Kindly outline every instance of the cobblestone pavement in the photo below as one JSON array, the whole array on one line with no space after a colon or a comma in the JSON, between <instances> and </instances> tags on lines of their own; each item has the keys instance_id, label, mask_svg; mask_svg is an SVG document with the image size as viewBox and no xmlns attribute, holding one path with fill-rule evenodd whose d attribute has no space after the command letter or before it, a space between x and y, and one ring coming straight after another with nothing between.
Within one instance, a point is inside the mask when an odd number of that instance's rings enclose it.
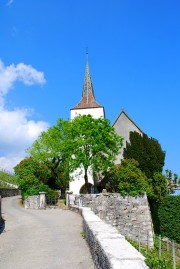
<instances>
[{"instance_id":1,"label":"cobblestone pavement","mask_svg":"<svg viewBox=\"0 0 180 269\"><path fill-rule=\"evenodd\" d=\"M69 210L55 209L40 210L24 209L20 204L20 197L2 198L2 209L3 217L5 220L5 230L0 236L0 268L3 269L78 269L95 269L86 241L81 234L83 230L82 227L82 219L80 215Z\"/></svg>"}]
</instances>

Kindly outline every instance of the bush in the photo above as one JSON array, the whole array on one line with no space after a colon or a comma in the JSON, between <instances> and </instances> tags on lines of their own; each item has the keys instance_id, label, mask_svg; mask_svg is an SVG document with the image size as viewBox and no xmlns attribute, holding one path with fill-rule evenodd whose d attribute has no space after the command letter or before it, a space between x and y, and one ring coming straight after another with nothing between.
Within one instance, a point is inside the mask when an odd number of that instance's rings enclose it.
<instances>
[{"instance_id":1,"label":"bush","mask_svg":"<svg viewBox=\"0 0 180 269\"><path fill-rule=\"evenodd\" d=\"M46 192L47 195L54 195L55 191L54 191L48 187L48 186L41 182L35 177L32 175L28 176L30 177L22 178L18 177L18 182L19 188L21 192L22 199L24 200L26 197L34 195L38 195L40 191L41 192Z\"/></svg>"},{"instance_id":2,"label":"bush","mask_svg":"<svg viewBox=\"0 0 180 269\"><path fill-rule=\"evenodd\" d=\"M162 204L161 203L158 210L158 214L160 222L160 231L162 235L174 240L179 243L180 243L180 199L180 195L176 195L178 196L169 196L166 198L165 199Z\"/></svg>"},{"instance_id":3,"label":"bush","mask_svg":"<svg viewBox=\"0 0 180 269\"><path fill-rule=\"evenodd\" d=\"M109 171L108 178L109 179L106 184L106 189L109 191L113 192L114 190L124 196L127 195L135 196L140 194L144 194L146 192L148 196L152 191L151 187L148 185L146 175L139 169L139 165L137 161L133 159L124 159L126 160L122 160L121 164L116 166L113 171ZM115 188L116 185L116 190Z\"/></svg>"}]
</instances>

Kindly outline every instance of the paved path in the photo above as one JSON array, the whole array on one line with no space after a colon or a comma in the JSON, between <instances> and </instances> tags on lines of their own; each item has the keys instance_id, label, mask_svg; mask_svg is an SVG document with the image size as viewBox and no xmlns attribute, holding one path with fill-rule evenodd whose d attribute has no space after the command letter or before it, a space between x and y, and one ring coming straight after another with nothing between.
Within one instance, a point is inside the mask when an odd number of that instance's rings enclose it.
<instances>
[{"instance_id":1,"label":"paved path","mask_svg":"<svg viewBox=\"0 0 180 269\"><path fill-rule=\"evenodd\" d=\"M6 221L5 230L0 236L0 269L79 269L95 269L85 238L84 240L81 234L82 230L82 217L76 213L66 210L56 209L38 210L24 209L20 204L20 197L2 198L2 210L3 216Z\"/></svg>"}]
</instances>

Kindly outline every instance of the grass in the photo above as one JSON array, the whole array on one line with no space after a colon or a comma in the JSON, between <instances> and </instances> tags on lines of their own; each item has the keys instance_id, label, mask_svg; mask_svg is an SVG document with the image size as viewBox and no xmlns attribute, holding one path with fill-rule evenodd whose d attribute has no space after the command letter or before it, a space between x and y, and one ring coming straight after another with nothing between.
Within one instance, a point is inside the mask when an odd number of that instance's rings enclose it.
<instances>
[{"instance_id":1,"label":"grass","mask_svg":"<svg viewBox=\"0 0 180 269\"><path fill-rule=\"evenodd\" d=\"M14 175L8 172L1 170L0 171L0 188L14 188L8 185L9 184L17 185L17 176Z\"/></svg>"},{"instance_id":2,"label":"grass","mask_svg":"<svg viewBox=\"0 0 180 269\"><path fill-rule=\"evenodd\" d=\"M80 233L83 239L87 239L86 238L85 232L82 232Z\"/></svg>"},{"instance_id":3,"label":"grass","mask_svg":"<svg viewBox=\"0 0 180 269\"><path fill-rule=\"evenodd\" d=\"M147 246L145 246L141 245L141 251L142 255L147 259L145 261L147 265L148 265L150 269L173 269L172 246L169 244L169 248L167 248L167 242L162 240L161 243L161 257L159 257L159 245L158 236L155 236L155 242L153 250L152 248L147 254ZM176 248L175 252L176 260L176 269L180 269L180 246L179 244L175 244ZM130 242L138 251L138 243L133 241L130 239L126 238L128 242Z\"/></svg>"}]
</instances>

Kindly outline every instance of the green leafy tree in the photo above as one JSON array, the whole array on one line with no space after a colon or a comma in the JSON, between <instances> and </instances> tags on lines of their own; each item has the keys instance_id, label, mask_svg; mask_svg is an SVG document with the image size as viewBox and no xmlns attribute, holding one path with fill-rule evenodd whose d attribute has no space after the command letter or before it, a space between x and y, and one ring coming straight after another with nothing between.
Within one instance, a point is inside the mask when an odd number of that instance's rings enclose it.
<instances>
[{"instance_id":1,"label":"green leafy tree","mask_svg":"<svg viewBox=\"0 0 180 269\"><path fill-rule=\"evenodd\" d=\"M75 117L71 123L70 137L67 147L70 148L71 156L69 164L70 171L74 171L78 168L84 168L80 171L84 171L84 175L85 185L89 184L88 183L88 169L91 168L94 173L97 173L107 171L111 167L112 167L116 156L122 146L123 138L118 136L113 128L110 124L109 120L101 118L96 119L89 115L79 116Z\"/></svg>"},{"instance_id":2,"label":"green leafy tree","mask_svg":"<svg viewBox=\"0 0 180 269\"><path fill-rule=\"evenodd\" d=\"M118 192L122 195L130 195L135 196L140 194L144 194L145 192L149 195L151 194L152 190L150 186L148 185L146 175L139 169L139 165L137 161L133 159L124 159L126 160L122 160L121 164L114 167L114 169L110 171L106 174L107 179L106 187L108 191L117 192Z\"/></svg>"},{"instance_id":3,"label":"green leafy tree","mask_svg":"<svg viewBox=\"0 0 180 269\"><path fill-rule=\"evenodd\" d=\"M178 189L180 186L180 179L176 173L172 173L172 171L167 169L165 172L166 172L166 178L168 186L168 192L169 194L173 194L177 188Z\"/></svg>"},{"instance_id":4,"label":"green leafy tree","mask_svg":"<svg viewBox=\"0 0 180 269\"><path fill-rule=\"evenodd\" d=\"M88 170L91 166L93 173L97 173L101 171L105 171L113 165L116 156L122 146L122 138L117 135L114 129L110 124L109 120L100 118L96 120L89 115L84 115L82 116L77 116L73 121L67 121L62 119L58 119L57 124L46 131L41 133L39 137L27 151L33 159L43 163L50 169L56 182L61 186L61 189L66 186L69 179L69 174L79 168L84 168L84 174L85 184L88 185Z\"/></svg>"},{"instance_id":5,"label":"green leafy tree","mask_svg":"<svg viewBox=\"0 0 180 269\"><path fill-rule=\"evenodd\" d=\"M27 151L33 159L46 165L51 172L51 178L48 184L51 188L60 188L63 194L64 193L69 181L69 163L68 159L70 155L68 144L65 142L69 136L69 128L70 122L62 119L58 119L57 124L54 126L49 128L46 132L42 132L39 137Z\"/></svg>"},{"instance_id":6,"label":"green leafy tree","mask_svg":"<svg viewBox=\"0 0 180 269\"><path fill-rule=\"evenodd\" d=\"M26 178L30 176L28 175L34 175L35 178L39 181L45 184L48 184L48 182L51 177L51 172L48 167L44 164L39 162L31 157L27 157L14 167L15 174L22 178Z\"/></svg>"},{"instance_id":7,"label":"green leafy tree","mask_svg":"<svg viewBox=\"0 0 180 269\"><path fill-rule=\"evenodd\" d=\"M51 172L46 165L43 164L36 161L31 158L26 158L23 160L17 165L14 168L16 175L17 175L18 187L21 191L22 199L23 199L28 196L35 195L39 194L40 191L44 191L48 194L52 194L52 191L47 184L51 176Z\"/></svg>"},{"instance_id":8,"label":"green leafy tree","mask_svg":"<svg viewBox=\"0 0 180 269\"><path fill-rule=\"evenodd\" d=\"M161 172L162 174L162 170L164 165L165 156L165 152L162 149L159 143L156 139L152 138L149 138L146 134L140 135L139 133L135 132L131 132L130 135L130 140L129 144L127 141L126 147L123 154L125 159L133 159L137 160L139 164L139 168L146 174L147 178L153 178L154 173L157 172Z\"/></svg>"}]
</instances>

